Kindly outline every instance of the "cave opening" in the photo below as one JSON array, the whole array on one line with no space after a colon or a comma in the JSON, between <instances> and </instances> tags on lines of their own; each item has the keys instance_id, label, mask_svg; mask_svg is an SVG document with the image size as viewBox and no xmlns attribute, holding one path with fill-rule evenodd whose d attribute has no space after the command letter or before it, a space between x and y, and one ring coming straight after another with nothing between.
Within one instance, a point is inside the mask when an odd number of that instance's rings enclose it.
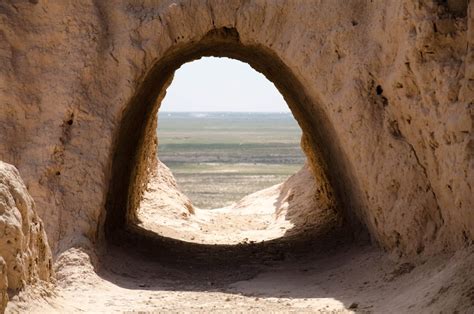
<instances>
[{"instance_id":1,"label":"cave opening","mask_svg":"<svg viewBox=\"0 0 474 314\"><path fill-rule=\"evenodd\" d=\"M309 212L312 205L312 192L304 188L306 193L293 191L304 179L308 185L313 179L305 165L306 158L300 147L301 131L283 98L273 84L247 64L237 60L226 58L206 57L183 65L175 72L174 77L159 108L157 128L157 165L153 170L137 212L138 225L159 235L196 243L225 244L249 243L267 241L285 235L294 225L287 217L296 210Z\"/></svg>"},{"instance_id":2,"label":"cave opening","mask_svg":"<svg viewBox=\"0 0 474 314\"><path fill-rule=\"evenodd\" d=\"M302 131L301 146L308 160L302 176L306 179L290 183L276 199L275 203L288 205L299 194L305 194L315 202L307 206L312 210L302 211L302 204L295 202L292 212L284 212L285 218L293 223L295 232L288 232L276 240L262 241L261 247L271 247L275 245L297 247L294 243L301 243L316 238L322 239L336 229L339 235L345 234L351 235L365 233L357 213L358 202L353 196L350 179L339 146L331 136L333 130L310 96L306 94L305 89L297 77L279 57L263 47L241 44L236 30L224 28L212 31L198 42L177 46L166 53L145 76L123 114L122 122L117 137L112 165L104 228L106 240L110 243L126 243L150 253L167 251L168 256L173 256L178 247L186 244L180 240L162 236L141 226L137 211L146 191L150 176L157 167L157 139L156 135L158 111L176 70L186 63L205 57L226 57L245 62L272 82L281 94ZM218 244L214 243L211 250L209 244L187 246L186 253L195 256L205 253L207 262L211 256L222 258L222 250L229 251L229 244ZM245 251L240 245L230 250ZM250 250L255 250L256 243L243 243L250 244ZM187 208L190 213L194 210L192 205ZM180 257L184 257L180 250Z\"/></svg>"}]
</instances>

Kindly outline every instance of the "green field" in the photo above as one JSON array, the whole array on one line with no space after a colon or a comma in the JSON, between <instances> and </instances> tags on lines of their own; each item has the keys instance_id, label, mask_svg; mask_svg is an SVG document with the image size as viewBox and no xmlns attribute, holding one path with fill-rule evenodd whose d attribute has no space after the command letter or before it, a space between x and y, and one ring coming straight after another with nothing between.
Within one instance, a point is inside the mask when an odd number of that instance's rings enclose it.
<instances>
[{"instance_id":1,"label":"green field","mask_svg":"<svg viewBox=\"0 0 474 314\"><path fill-rule=\"evenodd\" d=\"M201 208L214 208L227 205L248 194L281 182L301 168L305 158L299 146L301 131L290 113L165 113L159 113L158 130L159 145L158 150L159 158L172 170L182 191L191 198L194 205Z\"/></svg>"}]
</instances>

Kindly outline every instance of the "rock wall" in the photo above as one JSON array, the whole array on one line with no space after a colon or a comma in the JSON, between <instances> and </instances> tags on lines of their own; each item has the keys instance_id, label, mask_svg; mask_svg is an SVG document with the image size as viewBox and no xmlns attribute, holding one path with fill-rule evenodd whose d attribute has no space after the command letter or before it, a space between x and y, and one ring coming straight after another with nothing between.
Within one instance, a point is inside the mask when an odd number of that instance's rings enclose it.
<instances>
[{"instance_id":1,"label":"rock wall","mask_svg":"<svg viewBox=\"0 0 474 314\"><path fill-rule=\"evenodd\" d=\"M153 225L154 223L153 215L155 212L168 213L177 220L185 219L196 212L189 198L180 191L177 183L170 169L160 161L156 159L157 163L156 168L151 174L148 181L142 200L138 206L134 223L149 229L147 225Z\"/></svg>"},{"instance_id":2,"label":"rock wall","mask_svg":"<svg viewBox=\"0 0 474 314\"><path fill-rule=\"evenodd\" d=\"M0 257L0 312L4 311L6 307L8 300L8 282L6 268L6 264L3 258Z\"/></svg>"},{"instance_id":3,"label":"rock wall","mask_svg":"<svg viewBox=\"0 0 474 314\"><path fill-rule=\"evenodd\" d=\"M0 161L0 280L0 312L4 309L8 298L7 291L14 293L25 287L25 285L40 280L49 281L52 271L52 256L41 219L36 215L34 203L22 181L17 170L12 166Z\"/></svg>"},{"instance_id":4,"label":"rock wall","mask_svg":"<svg viewBox=\"0 0 474 314\"><path fill-rule=\"evenodd\" d=\"M107 215L113 218L116 213L104 208L122 208L121 194L133 194L127 185L114 194L114 187L123 181L140 183L141 172L129 169L138 158L135 154L145 148L143 125L149 126L172 73L181 63L205 54L235 57L248 62L275 83L285 97L305 133L316 176L328 186L327 197L335 200L347 222L359 221L379 244L388 250L406 254L452 249L472 243L474 236L473 162L474 142L472 129L474 89L474 5L465 1L345 1L196 0L130 1L10 1L0 3L0 100L0 158L18 167L36 203L55 253L75 245L96 244L102 237Z\"/></svg>"}]
</instances>

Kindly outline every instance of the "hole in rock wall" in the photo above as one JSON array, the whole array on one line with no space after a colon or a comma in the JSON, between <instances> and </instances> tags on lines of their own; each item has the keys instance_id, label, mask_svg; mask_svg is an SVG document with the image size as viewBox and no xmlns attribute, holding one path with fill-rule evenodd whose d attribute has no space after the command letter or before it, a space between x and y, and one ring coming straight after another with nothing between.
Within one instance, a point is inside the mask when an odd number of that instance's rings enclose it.
<instances>
[{"instance_id":1,"label":"hole in rock wall","mask_svg":"<svg viewBox=\"0 0 474 314\"><path fill-rule=\"evenodd\" d=\"M105 238L109 243L124 245L144 251L148 254L163 258L179 254L180 258L198 258L203 255L206 261L212 256L218 259L230 252L242 253L242 247L234 244L248 243L248 249L274 248L278 243L296 249L295 243L307 243L299 247L306 252L308 243L315 243L312 239L327 243L328 235L337 233L332 239L364 234L366 230L360 221L360 203L356 195L357 187L353 183L334 131L323 111L319 109L317 102L307 94L306 89L292 71L271 51L260 46L249 46L242 44L235 29L222 28L211 31L198 42L178 46L169 50L151 67L140 81L133 96L125 106L116 137L106 204L106 214L103 227ZM182 233L175 233L185 221L198 216L199 208L226 206L225 202L217 205L200 206L194 194L181 192L185 184L176 181L168 167L158 161L158 157L166 157L166 147L158 149L160 138L166 145L166 137L157 138L158 116L163 118L163 111L159 111L167 92L172 93L173 76L179 77L179 68L204 57L226 57L243 62L272 82L283 98L302 132L301 147L308 161L296 174L289 177L279 188L278 193L262 194L253 198L256 202L239 202L246 216L248 231L254 218L265 208L273 210L273 221L281 220L287 223L271 241L245 236L229 241L201 241L195 237L182 238ZM156 219L142 219L141 206L148 200L156 201L156 197L147 198L151 192L165 199L172 195L174 204L178 204L179 211L166 210L169 206L160 209L168 214L173 213L171 219L161 217L162 222L166 220L167 236L161 235L145 224ZM269 204L262 207L258 202ZM238 200L237 196L229 201ZM275 149L274 154L281 153Z\"/></svg>"},{"instance_id":2,"label":"hole in rock wall","mask_svg":"<svg viewBox=\"0 0 474 314\"><path fill-rule=\"evenodd\" d=\"M297 174L304 165L306 159L300 147L301 131L283 98L273 84L247 64L233 59L208 57L186 64L176 71L173 80L159 109L157 134L158 144L158 165L151 176L137 212L139 226L163 236L192 242L229 244L265 241L283 236L294 225L281 214L284 206L280 199L285 192L286 203L294 202L295 192L289 192L287 186L303 174Z\"/></svg>"}]
</instances>

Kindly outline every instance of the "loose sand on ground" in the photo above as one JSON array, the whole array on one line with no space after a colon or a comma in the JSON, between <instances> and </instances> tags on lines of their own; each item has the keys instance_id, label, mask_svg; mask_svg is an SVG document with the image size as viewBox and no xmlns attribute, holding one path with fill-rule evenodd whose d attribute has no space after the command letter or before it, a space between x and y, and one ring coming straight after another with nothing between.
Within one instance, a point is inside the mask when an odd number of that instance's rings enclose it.
<instances>
[{"instance_id":1,"label":"loose sand on ground","mask_svg":"<svg viewBox=\"0 0 474 314\"><path fill-rule=\"evenodd\" d=\"M324 236L306 240L301 251L296 250L287 238L300 228L319 229L304 224L292 214L291 206L297 206L304 217L310 217L310 221L324 225L333 222L312 203L305 193L315 189L307 181L309 173L304 168L286 182L248 196L230 207L214 210L195 209L194 215L184 205L187 199L178 193L170 198L163 194L164 187L156 181L150 181L139 212L142 227L146 227L163 236L177 238L172 251L162 247L153 248L155 255L138 252L135 247L110 245L97 256L78 249L70 249L61 255L56 262L57 283L46 286L30 286L8 304L7 312L53 313L76 312L149 312L153 311L186 312L311 312L338 313L361 312L396 313L418 313L457 309L461 312L474 311L474 278L464 276L474 272L474 251L466 249L452 255L444 255L407 262L400 260L396 262L380 249L365 243L347 241L339 228ZM265 246L244 250L254 242L275 241L275 245L269 249ZM176 203L165 206L160 202L174 198ZM233 244L228 251L218 248L226 244ZM288 186L300 192L295 194ZM279 240L286 245L278 247ZM305 199L307 207L301 206ZM222 256L212 257L216 252ZM201 251L192 249L201 246Z\"/></svg>"},{"instance_id":2,"label":"loose sand on ground","mask_svg":"<svg viewBox=\"0 0 474 314\"><path fill-rule=\"evenodd\" d=\"M438 312L444 309L458 309L462 312L474 311L474 287L472 278L467 278L463 275L474 270L474 252L459 252L453 256L441 256L429 261L423 261L416 265L392 262L380 250L365 246L346 246L313 255L302 259L290 256L286 260L265 265L252 263L250 259L247 265L226 269L219 265L211 265L203 268L179 265L165 265L151 261L118 248L111 248L104 257L102 264L95 271L91 265L86 254L78 250L69 250L58 263L58 280L51 297L40 298L36 287L36 299L30 298L33 293L26 291L9 304L7 311L15 311L35 313L94 312L143 312L158 311L207 313L211 311L230 312L315 312L348 313L352 311L387 313L413 313Z\"/></svg>"}]
</instances>

